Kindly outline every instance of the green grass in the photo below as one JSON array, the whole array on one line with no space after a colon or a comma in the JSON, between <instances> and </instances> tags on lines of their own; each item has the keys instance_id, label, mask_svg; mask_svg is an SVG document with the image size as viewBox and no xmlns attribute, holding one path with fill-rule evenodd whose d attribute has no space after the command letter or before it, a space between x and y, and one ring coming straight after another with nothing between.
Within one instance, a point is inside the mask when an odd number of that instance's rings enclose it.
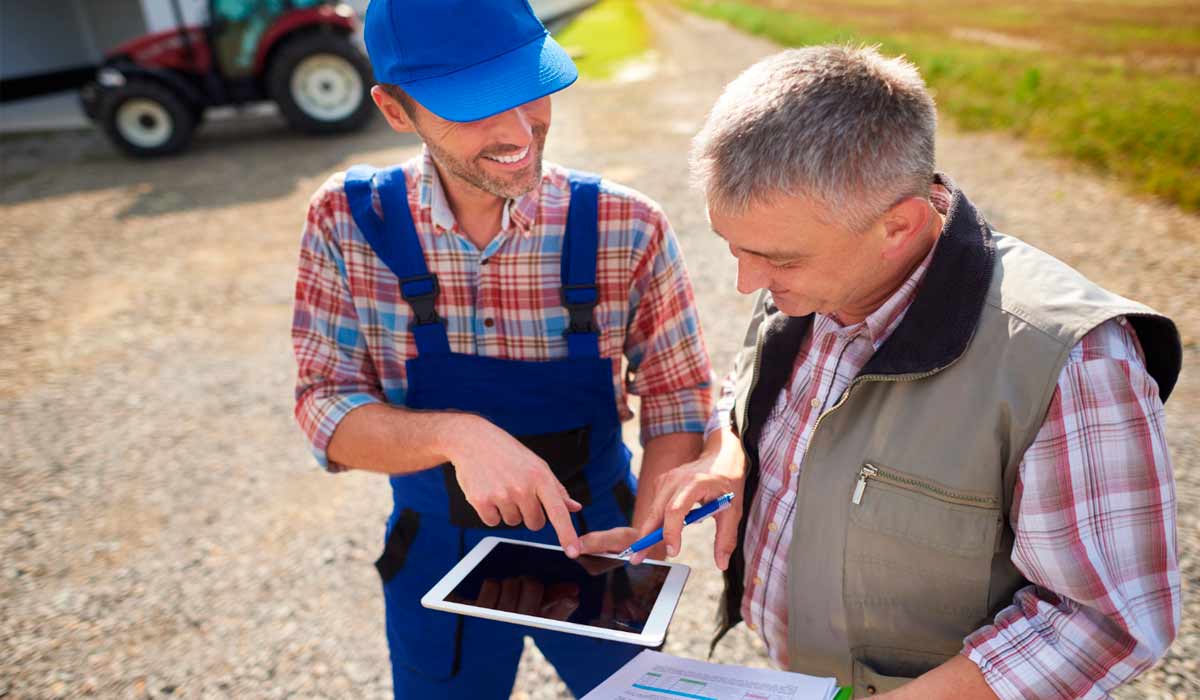
<instances>
[{"instance_id":1,"label":"green grass","mask_svg":"<svg viewBox=\"0 0 1200 700\"><path fill-rule=\"evenodd\" d=\"M643 16L633 0L602 0L583 13L560 33L556 38L561 45L576 58L575 62L583 76L594 79L608 79L628 60L643 53L649 45L649 37Z\"/></svg>"},{"instance_id":2,"label":"green grass","mask_svg":"<svg viewBox=\"0 0 1200 700\"><path fill-rule=\"evenodd\" d=\"M1070 50L1023 50L968 42L934 30L920 18L897 24L903 29L889 33L878 24L867 29L848 21L832 21L808 14L763 7L747 2L695 0L678 0L687 8L789 46L851 41L879 44L885 53L904 54L918 66L934 93L941 111L963 129L1001 130L1029 140L1052 154L1074 159L1101 173L1112 174L1136 190L1158 196L1191 211L1200 211L1200 80L1193 72L1141 67L1136 56L1117 56L1075 47ZM994 8L991 17L1004 15L1006 22L1029 16L1023 8ZM1022 36L1038 38L1038 27L1026 24ZM1119 35L1120 29L1109 27L1096 34ZM1057 40L1050 25L1043 28L1049 40ZM1192 31L1182 29L1172 35L1181 40ZM1195 52L1199 46L1187 43L1186 52Z\"/></svg>"}]
</instances>

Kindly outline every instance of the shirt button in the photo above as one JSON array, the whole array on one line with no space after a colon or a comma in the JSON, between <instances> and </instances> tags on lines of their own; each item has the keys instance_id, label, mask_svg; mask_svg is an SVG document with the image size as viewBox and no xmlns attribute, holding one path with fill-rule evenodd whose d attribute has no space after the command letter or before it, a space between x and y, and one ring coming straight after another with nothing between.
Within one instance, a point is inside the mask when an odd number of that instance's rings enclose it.
<instances>
[{"instance_id":1,"label":"shirt button","mask_svg":"<svg viewBox=\"0 0 1200 700\"><path fill-rule=\"evenodd\" d=\"M494 327L495 323L494 319L489 317L490 318L485 318L483 323L485 327L489 328Z\"/></svg>"},{"instance_id":2,"label":"shirt button","mask_svg":"<svg viewBox=\"0 0 1200 700\"><path fill-rule=\"evenodd\" d=\"M488 265L490 261L490 258L485 258L481 260L480 264L481 266Z\"/></svg>"},{"instance_id":3,"label":"shirt button","mask_svg":"<svg viewBox=\"0 0 1200 700\"><path fill-rule=\"evenodd\" d=\"M771 521L768 525L768 530L773 532L777 530L778 530L778 525L775 521Z\"/></svg>"},{"instance_id":4,"label":"shirt button","mask_svg":"<svg viewBox=\"0 0 1200 700\"><path fill-rule=\"evenodd\" d=\"M761 587L763 584L761 577L756 576L753 581L755 586L757 586Z\"/></svg>"},{"instance_id":5,"label":"shirt button","mask_svg":"<svg viewBox=\"0 0 1200 700\"><path fill-rule=\"evenodd\" d=\"M798 472L799 470L799 465L796 463L791 463L789 466L789 471L794 474Z\"/></svg>"},{"instance_id":6,"label":"shirt button","mask_svg":"<svg viewBox=\"0 0 1200 700\"><path fill-rule=\"evenodd\" d=\"M868 685L866 690L868 695L875 695L877 691L876 687L872 685Z\"/></svg>"},{"instance_id":7,"label":"shirt button","mask_svg":"<svg viewBox=\"0 0 1200 700\"><path fill-rule=\"evenodd\" d=\"M821 404L820 403L819 399L815 398L813 398L810 403L811 407L815 409L819 408Z\"/></svg>"}]
</instances>

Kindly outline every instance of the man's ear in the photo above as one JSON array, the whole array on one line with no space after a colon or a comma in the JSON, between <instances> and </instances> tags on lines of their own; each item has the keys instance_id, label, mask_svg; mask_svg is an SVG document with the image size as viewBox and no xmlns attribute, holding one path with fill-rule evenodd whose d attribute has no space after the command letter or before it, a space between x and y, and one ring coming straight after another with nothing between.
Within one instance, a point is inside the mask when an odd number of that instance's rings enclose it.
<instances>
[{"instance_id":1,"label":"man's ear","mask_svg":"<svg viewBox=\"0 0 1200 700\"><path fill-rule=\"evenodd\" d=\"M372 99L393 130L402 133L415 133L416 130L411 119L400 103L379 85L374 85L370 92Z\"/></svg>"},{"instance_id":2,"label":"man's ear","mask_svg":"<svg viewBox=\"0 0 1200 700\"><path fill-rule=\"evenodd\" d=\"M933 219L933 209L928 200L917 197L907 197L896 204L883 216L884 234L883 254L885 258L905 255L911 244L927 230Z\"/></svg>"}]
</instances>

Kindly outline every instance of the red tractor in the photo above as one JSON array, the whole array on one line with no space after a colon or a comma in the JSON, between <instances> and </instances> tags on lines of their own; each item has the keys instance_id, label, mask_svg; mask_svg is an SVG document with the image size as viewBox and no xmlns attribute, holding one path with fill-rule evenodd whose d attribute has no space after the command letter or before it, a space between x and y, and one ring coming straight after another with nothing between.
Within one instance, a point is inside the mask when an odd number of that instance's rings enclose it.
<instances>
[{"instance_id":1,"label":"red tractor","mask_svg":"<svg viewBox=\"0 0 1200 700\"><path fill-rule=\"evenodd\" d=\"M85 113L102 127L114 144L133 156L156 156L183 151L208 107L273 100L290 125L301 132L320 134L350 131L364 126L372 111L369 91L374 79L367 59L360 46L358 17L351 6L318 0L210 0L208 24L185 27L177 0L171 0L179 28L138 37L109 51L94 80L80 90Z\"/></svg>"}]
</instances>

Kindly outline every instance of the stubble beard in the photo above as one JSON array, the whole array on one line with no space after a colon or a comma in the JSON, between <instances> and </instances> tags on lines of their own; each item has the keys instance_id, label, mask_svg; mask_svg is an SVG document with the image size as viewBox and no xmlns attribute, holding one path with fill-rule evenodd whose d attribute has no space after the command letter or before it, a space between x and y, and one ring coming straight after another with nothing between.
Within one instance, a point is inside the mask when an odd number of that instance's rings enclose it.
<instances>
[{"instance_id":1,"label":"stubble beard","mask_svg":"<svg viewBox=\"0 0 1200 700\"><path fill-rule=\"evenodd\" d=\"M531 191L541 183L543 151L548 128L543 126L534 128L530 147L533 151L531 164L523 171L516 173L510 178L496 177L486 171L480 161L485 157L482 153L467 161L458 158L441 149L438 145L427 140L426 145L434 159L450 174L475 188L504 199L516 199Z\"/></svg>"}]
</instances>

